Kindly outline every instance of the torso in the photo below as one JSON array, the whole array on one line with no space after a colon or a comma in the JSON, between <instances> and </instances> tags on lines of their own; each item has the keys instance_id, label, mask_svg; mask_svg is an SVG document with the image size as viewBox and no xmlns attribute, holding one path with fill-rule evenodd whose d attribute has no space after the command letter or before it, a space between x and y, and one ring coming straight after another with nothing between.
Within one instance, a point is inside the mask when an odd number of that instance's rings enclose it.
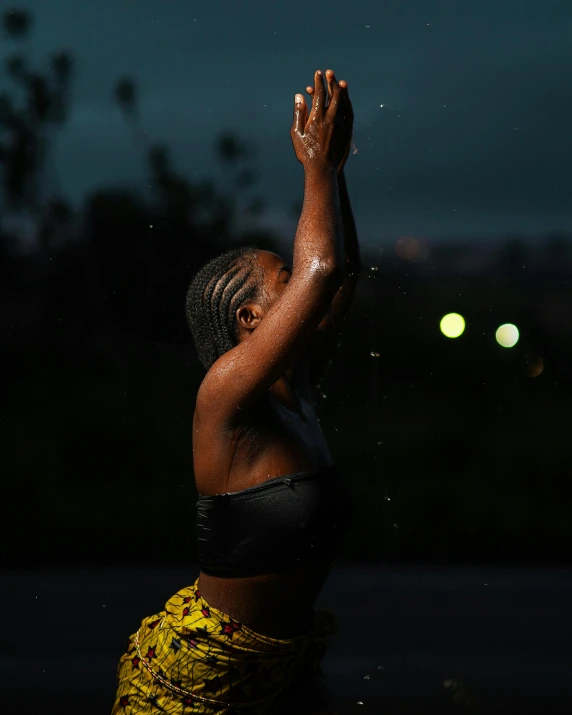
<instances>
[{"instance_id":1,"label":"torso","mask_svg":"<svg viewBox=\"0 0 572 715\"><path fill-rule=\"evenodd\" d=\"M199 494L209 495L238 491L284 474L316 469L332 464L332 459L314 408L308 380L301 366L292 379L293 396L286 403L270 394L232 430L211 425L207 435L193 429L193 443L196 487ZM331 569L331 562L301 566L294 571L241 578L226 578L200 573L199 590L208 603L259 633L276 638L289 638L301 634L309 627L313 605Z\"/></svg>"}]
</instances>

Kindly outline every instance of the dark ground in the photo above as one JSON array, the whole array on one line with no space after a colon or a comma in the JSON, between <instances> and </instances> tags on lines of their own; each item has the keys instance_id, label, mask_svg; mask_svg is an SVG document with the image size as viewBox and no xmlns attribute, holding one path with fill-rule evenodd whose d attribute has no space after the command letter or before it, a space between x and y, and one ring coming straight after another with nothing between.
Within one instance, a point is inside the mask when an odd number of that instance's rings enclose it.
<instances>
[{"instance_id":1,"label":"dark ground","mask_svg":"<svg viewBox=\"0 0 572 715\"><path fill-rule=\"evenodd\" d=\"M373 566L338 563L316 606L335 610L340 622L340 632L333 638L323 666L340 714L477 712L482 713L572 713L572 567L549 567L397 565ZM199 569L179 564L163 568L126 567L5 571L1 577L1 601L4 631L0 644L1 715L99 715L109 713L114 695L116 665L128 639L145 616L162 609L167 599L182 586L193 582Z\"/></svg>"}]
</instances>

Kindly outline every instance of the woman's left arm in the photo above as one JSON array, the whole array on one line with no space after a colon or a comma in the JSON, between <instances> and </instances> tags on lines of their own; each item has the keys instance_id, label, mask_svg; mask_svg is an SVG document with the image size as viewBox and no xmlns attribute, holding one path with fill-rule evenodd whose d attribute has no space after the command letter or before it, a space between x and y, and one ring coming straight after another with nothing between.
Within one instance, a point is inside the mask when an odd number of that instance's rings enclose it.
<instances>
[{"instance_id":1,"label":"woman's left arm","mask_svg":"<svg viewBox=\"0 0 572 715\"><path fill-rule=\"evenodd\" d=\"M332 300L327 327L319 332L307 351L307 360L300 376L304 391L308 390L314 398L321 390L322 384L333 363L336 350L338 346L341 329L349 312L361 271L361 261L358 238L352 211L343 168L338 172L338 183L344 242L346 277Z\"/></svg>"},{"instance_id":2,"label":"woman's left arm","mask_svg":"<svg viewBox=\"0 0 572 715\"><path fill-rule=\"evenodd\" d=\"M344 241L346 277L337 292L332 302L331 314L334 329L339 330L348 313L361 272L361 259L358 238L344 172L342 167L338 174L338 182Z\"/></svg>"},{"instance_id":3,"label":"woman's left arm","mask_svg":"<svg viewBox=\"0 0 572 715\"><path fill-rule=\"evenodd\" d=\"M349 96L347 84L343 79L339 84L342 89L341 98L342 106L335 119L339 124L337 136L343 147L343 157L338 169L338 189L341 213L345 259L345 279L332 300L327 327L318 333L308 352L303 381L312 392L319 391L323 380L332 364L334 355L339 339L340 330L347 317L361 272L361 261L358 238L344 172L344 167L350 152L353 130L353 109ZM332 97L332 83L334 79L334 73L328 69L326 76L329 97ZM315 88L307 87L306 91L312 96Z\"/></svg>"},{"instance_id":4,"label":"woman's left arm","mask_svg":"<svg viewBox=\"0 0 572 715\"><path fill-rule=\"evenodd\" d=\"M337 170L338 188L342 222L345 257L346 278L332 301L330 317L330 327L338 331L347 315L361 271L361 261L357 233L347 187L344 169L352 144L354 114L346 80L341 80L339 84L341 91L339 99L340 103L339 110L336 115L337 131L336 137L340 144L340 154L342 158ZM331 100L335 78L333 71L327 70L326 79L328 94ZM316 90L309 85L306 90L311 97Z\"/></svg>"}]
</instances>

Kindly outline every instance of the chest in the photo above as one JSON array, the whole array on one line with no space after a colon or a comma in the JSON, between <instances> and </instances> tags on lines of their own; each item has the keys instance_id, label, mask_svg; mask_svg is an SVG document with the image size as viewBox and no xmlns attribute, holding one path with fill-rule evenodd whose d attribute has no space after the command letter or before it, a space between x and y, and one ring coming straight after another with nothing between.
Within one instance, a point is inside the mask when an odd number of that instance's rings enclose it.
<instances>
[{"instance_id":1,"label":"chest","mask_svg":"<svg viewBox=\"0 0 572 715\"><path fill-rule=\"evenodd\" d=\"M312 400L301 397L296 410L292 410L269 396L233 430L223 429L211 422L193 432L193 449L194 473L198 493L208 495L240 490L253 486L276 476L321 468L333 462L326 439L323 433Z\"/></svg>"}]
</instances>

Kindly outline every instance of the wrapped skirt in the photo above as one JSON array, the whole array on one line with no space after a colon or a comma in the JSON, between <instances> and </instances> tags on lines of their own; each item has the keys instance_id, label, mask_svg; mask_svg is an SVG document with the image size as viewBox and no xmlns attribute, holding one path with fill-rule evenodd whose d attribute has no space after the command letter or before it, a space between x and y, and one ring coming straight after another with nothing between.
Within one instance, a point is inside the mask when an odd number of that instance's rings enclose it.
<instances>
[{"instance_id":1,"label":"wrapped skirt","mask_svg":"<svg viewBox=\"0 0 572 715\"><path fill-rule=\"evenodd\" d=\"M191 713L237 715L264 715L271 712L281 693L299 679L321 674L320 663L326 651L328 637L338 630L335 617L330 611L314 611L311 629L302 635L291 639L276 639L257 633L209 605L201 596L197 579L194 584L181 589L166 602L164 610L143 619L140 627L129 639L126 652L121 656L117 670L117 690L111 715L155 715L162 712L174 715Z\"/></svg>"}]
</instances>

